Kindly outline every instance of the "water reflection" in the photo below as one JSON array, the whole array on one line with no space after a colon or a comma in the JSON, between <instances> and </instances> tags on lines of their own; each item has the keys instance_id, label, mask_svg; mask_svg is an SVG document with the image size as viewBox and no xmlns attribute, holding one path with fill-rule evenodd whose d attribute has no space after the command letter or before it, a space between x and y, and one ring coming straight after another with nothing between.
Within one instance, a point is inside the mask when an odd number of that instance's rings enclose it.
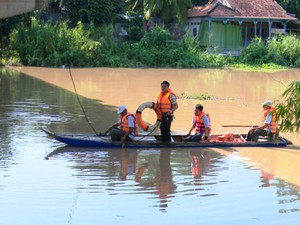
<instances>
[{"instance_id":1,"label":"water reflection","mask_svg":"<svg viewBox=\"0 0 300 225\"><path fill-rule=\"evenodd\" d=\"M138 156L137 150L134 149L130 150L121 149L120 154L120 165L119 180L127 180L127 176L130 175L134 175L136 171L136 167Z\"/></svg>"},{"instance_id":2,"label":"water reflection","mask_svg":"<svg viewBox=\"0 0 300 225\"><path fill-rule=\"evenodd\" d=\"M209 170L211 166L211 157L209 152L204 150L199 150L201 151L189 151L189 155L191 159L192 165L191 167L192 173L195 179L200 179L209 172Z\"/></svg>"},{"instance_id":3,"label":"water reflection","mask_svg":"<svg viewBox=\"0 0 300 225\"><path fill-rule=\"evenodd\" d=\"M159 151L159 158L155 162L151 162L151 160L144 160L138 168L137 172L135 176L135 181L139 183L143 188L155 187L156 191L155 193L159 200L158 208L159 206L161 210L163 210L168 207L168 202L172 196L176 189L176 185L174 184L171 165L170 163L171 151L170 149L164 149ZM147 176L145 174L148 169L149 173L147 178L141 178ZM144 180L142 179L146 179L146 183Z\"/></svg>"},{"instance_id":4,"label":"water reflection","mask_svg":"<svg viewBox=\"0 0 300 225\"><path fill-rule=\"evenodd\" d=\"M272 225L285 224L295 224L299 219L299 152L294 146L282 149L254 148L224 149L178 149L174 150L158 149L82 149L66 147L56 141L48 139L40 128L47 126L57 132L92 132L86 122L72 89L70 79L63 69L23 68L34 77L13 73L0 74L0 175L1 179L0 192L1 205L0 216L3 224L23 224L38 225L42 220L44 225L61 224L133 224L137 223L150 224L167 224L174 223L195 225L200 223L195 218L195 210L203 223L213 225L222 224L251 224L256 223ZM118 70L102 68L101 69L75 70L73 74L80 94L80 98L90 119L99 131L103 131L117 119L116 108L121 101L134 111L140 102L155 99L162 78L170 80L177 93L187 91L191 94L199 91L199 83L204 91L226 98L230 96L239 97L242 101L206 101L204 105L213 117L213 133L228 131L221 129L221 124L226 123L247 124L252 121L257 123L259 114L261 100L269 96L274 97L283 89L281 84L275 85L272 76L287 83L299 77L298 72L293 70L285 73L265 74L231 72L219 70ZM180 100L180 110L174 122L174 132L186 131L190 126L190 114L197 100ZM144 119L150 122L155 120L154 113L145 112ZM127 82L131 76L134 81L134 91L127 87L133 84ZM291 139L298 141L296 135L292 134ZM241 133L245 131L236 129L235 132ZM115 89L123 95L117 95ZM268 85L268 93L264 85ZM16 218L15 211L19 212ZM113 91L110 85L114 85Z\"/></svg>"},{"instance_id":5,"label":"water reflection","mask_svg":"<svg viewBox=\"0 0 300 225\"><path fill-rule=\"evenodd\" d=\"M79 180L78 189L86 193L94 193L116 196L145 195L144 201L150 201L153 208L158 207L161 212L167 212L168 207L172 207L179 202L184 202L192 196L196 199L199 198L211 198L218 195L221 200L224 193L235 193L236 196L229 197L233 202L242 194L245 201L255 193L263 199L266 193L258 189L261 188L272 188L271 192L276 191L278 198L278 213L285 213L296 212L300 210L296 203L299 202L300 193L298 189L277 178L264 168L255 168L231 159L238 156L236 154L229 158L209 149L200 150L176 151L168 149L154 150L124 149L119 149L107 150L80 148L65 147L59 148L47 155L48 160L56 160L60 158L64 158L71 162L70 168L74 169L75 175ZM254 179L260 180L260 184L255 187L249 183ZM225 190L219 191L222 186ZM228 155L232 155L231 151ZM234 176L238 173L237 177Z\"/></svg>"},{"instance_id":6,"label":"water reflection","mask_svg":"<svg viewBox=\"0 0 300 225\"><path fill-rule=\"evenodd\" d=\"M109 190L109 194L117 195L124 194L139 194L139 192L152 195L149 199L158 199L158 203L152 206L159 207L163 212L168 206L170 201L175 197L177 193L184 193L184 195L192 195L197 190L203 190L203 188L191 188L190 183L194 186L199 186L212 185L213 183L208 182L202 177L207 176L211 172L210 176L216 176L214 174L220 167L211 164L211 157L213 157L213 162L218 164L218 154L203 150L198 151L192 150L180 152L168 149L154 150L123 149L103 150L91 148L60 147L47 155L45 159L50 160L58 157L62 157L66 158L74 163L71 167L77 171L77 177L84 180L86 184L79 187L92 192L103 192L103 182L107 182L106 190ZM177 185L173 173L174 169L187 176L184 182L185 190L176 191ZM180 175L177 171L176 176ZM176 160L173 159L177 155Z\"/></svg>"}]
</instances>

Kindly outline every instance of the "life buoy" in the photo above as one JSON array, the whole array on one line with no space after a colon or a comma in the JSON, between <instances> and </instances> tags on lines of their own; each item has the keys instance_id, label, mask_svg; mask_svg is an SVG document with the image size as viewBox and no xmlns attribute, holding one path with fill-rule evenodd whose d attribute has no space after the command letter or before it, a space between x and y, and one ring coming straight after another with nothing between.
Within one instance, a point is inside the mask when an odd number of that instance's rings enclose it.
<instances>
[{"instance_id":1,"label":"life buoy","mask_svg":"<svg viewBox=\"0 0 300 225\"><path fill-rule=\"evenodd\" d=\"M138 108L136 112L136 118L138 126L145 131L151 130L151 131L153 130L160 125L161 121L162 118L161 113L157 106L154 102L143 102ZM157 116L157 119L155 124L151 125L150 126L145 123L142 119L142 111L147 108L149 108L154 110Z\"/></svg>"}]
</instances>

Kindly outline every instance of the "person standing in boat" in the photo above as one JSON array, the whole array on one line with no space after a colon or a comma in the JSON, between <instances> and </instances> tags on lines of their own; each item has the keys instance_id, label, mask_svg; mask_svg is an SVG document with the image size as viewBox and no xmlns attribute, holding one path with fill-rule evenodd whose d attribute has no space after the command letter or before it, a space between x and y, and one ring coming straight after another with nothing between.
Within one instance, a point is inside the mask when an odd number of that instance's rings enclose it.
<instances>
[{"instance_id":1,"label":"person standing in boat","mask_svg":"<svg viewBox=\"0 0 300 225\"><path fill-rule=\"evenodd\" d=\"M113 142L114 141L120 141L123 143L126 141L133 141L138 133L137 132L137 127L135 115L127 111L127 107L125 105L121 105L119 108L117 113L120 114L120 118L118 122L114 124L107 130L109 130L109 134L111 137Z\"/></svg>"},{"instance_id":2,"label":"person standing in boat","mask_svg":"<svg viewBox=\"0 0 300 225\"><path fill-rule=\"evenodd\" d=\"M177 97L176 96L171 90L169 87L170 85L168 81L163 81L161 84L161 91L158 96L157 99L157 105L162 115L162 119L160 127L162 142L170 142L171 140L171 124L173 120L173 116L174 112L178 109Z\"/></svg>"},{"instance_id":3,"label":"person standing in boat","mask_svg":"<svg viewBox=\"0 0 300 225\"><path fill-rule=\"evenodd\" d=\"M252 141L257 142L259 138L259 136L267 136L270 138L272 138L277 131L278 127L278 126L276 122L276 114L274 109L272 106L272 102L268 100L262 104L263 109L262 116L262 125L260 126L253 126L251 130L248 133L246 137L246 141Z\"/></svg>"},{"instance_id":4,"label":"person standing in boat","mask_svg":"<svg viewBox=\"0 0 300 225\"><path fill-rule=\"evenodd\" d=\"M192 121L192 126L187 136L189 136L183 141L198 142L203 141L207 141L210 139L211 127L211 123L209 115L203 111L203 107L201 104L197 104L195 107L194 114ZM191 132L195 129L196 131L194 135L191 135Z\"/></svg>"}]
</instances>

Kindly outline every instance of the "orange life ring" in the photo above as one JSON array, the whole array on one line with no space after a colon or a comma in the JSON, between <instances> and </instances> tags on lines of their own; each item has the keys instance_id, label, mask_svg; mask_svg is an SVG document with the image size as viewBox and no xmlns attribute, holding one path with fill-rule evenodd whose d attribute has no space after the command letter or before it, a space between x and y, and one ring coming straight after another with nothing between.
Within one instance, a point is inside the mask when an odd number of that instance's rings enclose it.
<instances>
[{"instance_id":1,"label":"orange life ring","mask_svg":"<svg viewBox=\"0 0 300 225\"><path fill-rule=\"evenodd\" d=\"M138 126L145 131L151 130L151 131L153 130L160 125L161 121L161 113L157 106L154 102L143 102L138 108L136 112L136 118ZM142 119L142 111L147 108L149 108L154 110L157 116L157 120L155 124L151 125L150 126L145 123Z\"/></svg>"}]
</instances>

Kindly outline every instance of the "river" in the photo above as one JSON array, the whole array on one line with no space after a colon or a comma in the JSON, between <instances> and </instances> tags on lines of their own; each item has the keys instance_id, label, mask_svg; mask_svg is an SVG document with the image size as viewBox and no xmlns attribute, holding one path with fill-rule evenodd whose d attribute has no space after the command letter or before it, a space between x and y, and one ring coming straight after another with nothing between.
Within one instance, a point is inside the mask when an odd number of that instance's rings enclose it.
<instances>
[{"instance_id":1,"label":"river","mask_svg":"<svg viewBox=\"0 0 300 225\"><path fill-rule=\"evenodd\" d=\"M245 133L249 128L234 127L226 128L221 125L251 125L260 123L261 105L265 100L280 101L280 96L291 81L300 81L300 69L293 69L276 72L250 72L216 69L131 69L117 68L65 69L25 67L0 69L0 198L1 202L0 211L1 225L96 224L201 224L275 224L296 224L300 216L300 177L298 172L300 163L300 145L299 134L286 133L281 135L295 143L285 148L214 148L198 150L190 149L177 150L173 149L73 149L48 138L40 129L48 128L56 132L69 132L88 133L93 132L86 119L78 102L75 90L91 124L96 131L103 132L117 120L117 107L122 104L126 105L129 111L134 112L141 103L148 101L155 101L162 81L166 80L170 82L170 87L178 96L200 94L214 96L213 100L178 99L179 108L175 114L175 119L172 125L172 133L186 134L191 126L191 118L195 104L201 103L212 119L212 133L224 133L228 132ZM144 121L154 123L157 117L150 109L142 113Z\"/></svg>"}]
</instances>

